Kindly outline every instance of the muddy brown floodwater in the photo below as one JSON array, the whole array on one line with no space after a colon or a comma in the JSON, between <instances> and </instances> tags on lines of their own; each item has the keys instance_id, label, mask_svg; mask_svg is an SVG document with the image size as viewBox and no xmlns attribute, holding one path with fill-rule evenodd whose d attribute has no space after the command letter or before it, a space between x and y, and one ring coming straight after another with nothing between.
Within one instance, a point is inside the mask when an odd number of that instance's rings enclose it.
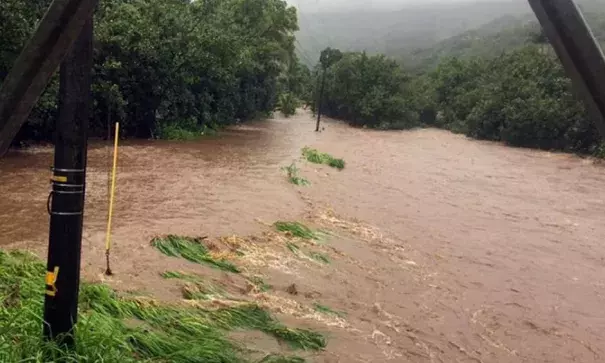
<instances>
[{"instance_id":1,"label":"muddy brown floodwater","mask_svg":"<svg viewBox=\"0 0 605 363\"><path fill-rule=\"evenodd\" d=\"M344 331L332 330L326 353L311 358L325 362L605 362L605 168L576 156L506 147L432 129L403 132L382 132L354 129L335 122L326 122L324 132L313 133L314 121L302 111L297 117L256 122L233 128L218 137L192 142L124 142L120 151L113 259L119 276L111 284L120 288L141 289L149 286L148 272L166 266L149 246L149 239L158 234L209 235L254 234L266 227L260 221L304 219L311 209L328 207L344 219L375 226L385 235L379 244L362 243L354 239L335 241L333 246L355 264L337 263L326 272L297 277L301 289L310 288L330 305L347 312L351 328ZM51 149L39 148L11 153L0 161L0 245L31 249L43 255L48 233L46 206ZM106 145L94 143L90 149L83 259L83 272L88 279L97 280L103 270L104 226L107 210L107 181L110 159ZM297 188L287 183L279 168L300 157L300 149L307 145L346 159L347 165L342 172L300 162L301 173L311 181L310 187Z\"/></svg>"}]
</instances>

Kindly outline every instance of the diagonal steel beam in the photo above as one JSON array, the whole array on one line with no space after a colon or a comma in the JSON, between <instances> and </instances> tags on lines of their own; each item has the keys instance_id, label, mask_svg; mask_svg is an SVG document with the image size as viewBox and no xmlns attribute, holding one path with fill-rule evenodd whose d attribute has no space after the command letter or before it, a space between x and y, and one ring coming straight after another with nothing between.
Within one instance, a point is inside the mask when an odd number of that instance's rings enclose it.
<instances>
[{"instance_id":1,"label":"diagonal steel beam","mask_svg":"<svg viewBox=\"0 0 605 363\"><path fill-rule=\"evenodd\" d=\"M15 62L11 70L5 79L0 90L0 157L5 154L18 131L29 115L33 107L61 62L80 33L84 25L92 15L96 4L96 0L54 0L47 11L30 40Z\"/></svg>"},{"instance_id":2,"label":"diagonal steel beam","mask_svg":"<svg viewBox=\"0 0 605 363\"><path fill-rule=\"evenodd\" d=\"M587 109L601 134L605 139L605 59L602 51L598 43L595 39L581 12L573 0L528 0L546 35L549 39L579 95L584 99Z\"/></svg>"}]
</instances>

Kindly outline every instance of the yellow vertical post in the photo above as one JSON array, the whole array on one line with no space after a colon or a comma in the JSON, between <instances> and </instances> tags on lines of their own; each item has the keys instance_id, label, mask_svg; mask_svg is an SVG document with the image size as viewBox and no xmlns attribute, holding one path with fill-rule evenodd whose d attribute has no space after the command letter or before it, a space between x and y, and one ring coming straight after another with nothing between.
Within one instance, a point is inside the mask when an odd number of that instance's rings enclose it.
<instances>
[{"instance_id":1,"label":"yellow vertical post","mask_svg":"<svg viewBox=\"0 0 605 363\"><path fill-rule=\"evenodd\" d=\"M115 190L116 178L117 167L118 151L119 129L119 125L118 121L115 125L114 147L113 156L113 162L110 191L109 204L107 227L106 238L106 260L107 266L105 274L110 276L112 273L109 262L109 257L111 245L111 230L113 210Z\"/></svg>"}]
</instances>

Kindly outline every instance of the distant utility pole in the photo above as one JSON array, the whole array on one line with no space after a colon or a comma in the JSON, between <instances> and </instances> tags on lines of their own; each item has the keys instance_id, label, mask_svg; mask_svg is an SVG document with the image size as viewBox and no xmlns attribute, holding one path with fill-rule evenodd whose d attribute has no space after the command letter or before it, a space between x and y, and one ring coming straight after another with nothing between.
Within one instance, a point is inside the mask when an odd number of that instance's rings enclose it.
<instances>
[{"instance_id":1,"label":"distant utility pole","mask_svg":"<svg viewBox=\"0 0 605 363\"><path fill-rule=\"evenodd\" d=\"M601 134L605 139L605 58L601 49L594 37L581 12L573 0L528 0L544 31L551 43L580 96L584 99L586 107Z\"/></svg>"},{"instance_id":2,"label":"distant utility pole","mask_svg":"<svg viewBox=\"0 0 605 363\"><path fill-rule=\"evenodd\" d=\"M8 149L18 131L29 115L33 107L75 39L79 35L84 24L92 15L96 4L96 0L54 0L39 24L36 30L15 62L12 68L0 87L0 157L2 157Z\"/></svg>"},{"instance_id":3,"label":"distant utility pole","mask_svg":"<svg viewBox=\"0 0 605 363\"><path fill-rule=\"evenodd\" d=\"M49 198L50 227L44 311L44 336L49 339L61 338L60 343L70 347L74 344L73 327L77 320L78 296L79 292L81 245L84 205L87 150L87 135L91 104L91 71L93 63L93 21L90 15L80 34L61 65L60 71L59 114L56 127L55 151L51 194Z\"/></svg>"},{"instance_id":4,"label":"distant utility pole","mask_svg":"<svg viewBox=\"0 0 605 363\"><path fill-rule=\"evenodd\" d=\"M322 102L325 85L326 69L323 69L321 80L322 81L317 81L322 83L321 84L317 103L317 115L316 132L319 132L320 127L321 113Z\"/></svg>"},{"instance_id":5,"label":"distant utility pole","mask_svg":"<svg viewBox=\"0 0 605 363\"><path fill-rule=\"evenodd\" d=\"M322 51L320 55L319 66L323 71L322 73L320 90L318 99L317 112L317 117L316 132L318 132L320 127L321 113L323 95L325 88L326 75L328 68L338 62L342 59L343 55L339 50L328 47Z\"/></svg>"}]
</instances>

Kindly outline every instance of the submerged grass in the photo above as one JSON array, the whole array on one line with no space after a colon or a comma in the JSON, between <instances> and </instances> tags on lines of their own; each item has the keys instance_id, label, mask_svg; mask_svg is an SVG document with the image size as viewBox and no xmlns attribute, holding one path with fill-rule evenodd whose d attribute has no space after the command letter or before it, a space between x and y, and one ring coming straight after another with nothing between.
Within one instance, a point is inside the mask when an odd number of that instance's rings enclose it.
<instances>
[{"instance_id":1,"label":"submerged grass","mask_svg":"<svg viewBox=\"0 0 605 363\"><path fill-rule=\"evenodd\" d=\"M329 307L318 303L315 303L313 306L316 311L329 315L333 315L343 318L346 314L343 312L336 311Z\"/></svg>"},{"instance_id":2,"label":"submerged grass","mask_svg":"<svg viewBox=\"0 0 605 363\"><path fill-rule=\"evenodd\" d=\"M300 250L299 246L294 243L290 242L287 242L286 245L287 247L292 253L297 254L298 254Z\"/></svg>"},{"instance_id":3,"label":"submerged grass","mask_svg":"<svg viewBox=\"0 0 605 363\"><path fill-rule=\"evenodd\" d=\"M236 273L241 272L238 268L230 262L223 259L215 259L210 255L207 247L202 243L202 239L182 236L169 235L167 236L154 238L151 243L156 248L165 255L175 257L180 257L196 263L209 265L219 269Z\"/></svg>"},{"instance_id":4,"label":"submerged grass","mask_svg":"<svg viewBox=\"0 0 605 363\"><path fill-rule=\"evenodd\" d=\"M79 319L75 329L76 348L68 350L43 340L41 334L45 266L32 255L26 253L0 251L0 353L0 362L133 362L218 363L247 362L243 347L227 339L228 331L236 329L260 330L296 348L319 350L326 346L325 338L317 332L301 329L290 329L274 319L270 313L253 304L214 310L160 304L149 298L135 297L122 297L105 285L93 284L82 284L80 291ZM281 362L273 356L267 356L265 362ZM296 358L289 358L283 362L302 362Z\"/></svg>"},{"instance_id":5,"label":"submerged grass","mask_svg":"<svg viewBox=\"0 0 605 363\"><path fill-rule=\"evenodd\" d=\"M182 287L182 294L184 299L191 300L208 300L216 298L221 298L225 296L225 291L218 286L210 282L205 281L205 282L188 283Z\"/></svg>"},{"instance_id":6,"label":"submerged grass","mask_svg":"<svg viewBox=\"0 0 605 363\"><path fill-rule=\"evenodd\" d=\"M318 233L312 229L299 222L278 221L273 224L279 232L286 232L296 237L307 239L314 239L316 240L320 238Z\"/></svg>"},{"instance_id":7,"label":"submerged grass","mask_svg":"<svg viewBox=\"0 0 605 363\"><path fill-rule=\"evenodd\" d=\"M316 243L322 239L327 234L312 229L299 222L291 222L279 221L274 223L275 228L280 232L284 232L292 236L312 241ZM311 251L305 256L322 263L329 264L330 260L328 256L322 253ZM293 253L297 255L304 255L299 246L293 242L287 242L286 247Z\"/></svg>"},{"instance_id":8,"label":"submerged grass","mask_svg":"<svg viewBox=\"0 0 605 363\"><path fill-rule=\"evenodd\" d=\"M309 185L310 183L307 179L298 175L299 170L294 162L293 163L286 167L282 167L282 170L286 171L289 182L296 185L303 186Z\"/></svg>"},{"instance_id":9,"label":"submerged grass","mask_svg":"<svg viewBox=\"0 0 605 363\"><path fill-rule=\"evenodd\" d=\"M197 275L185 273L177 271L167 271L163 273L162 272L161 276L166 279L178 279L191 282L200 282L202 281L201 277L197 276Z\"/></svg>"},{"instance_id":10,"label":"submerged grass","mask_svg":"<svg viewBox=\"0 0 605 363\"><path fill-rule=\"evenodd\" d=\"M305 329L292 329L285 326L274 319L269 312L255 305L246 305L234 308L218 310L213 312L209 312L212 321L222 323L221 327L228 329L240 328L260 330L290 345L290 347L295 349L316 350L323 349L326 345L326 341L324 336L316 332Z\"/></svg>"},{"instance_id":11,"label":"submerged grass","mask_svg":"<svg viewBox=\"0 0 605 363\"><path fill-rule=\"evenodd\" d=\"M330 166L341 170L344 169L345 165L345 163L343 159L333 159L329 161L328 165Z\"/></svg>"},{"instance_id":12,"label":"submerged grass","mask_svg":"<svg viewBox=\"0 0 605 363\"><path fill-rule=\"evenodd\" d=\"M340 170L344 169L345 165L345 161L342 159L338 159L327 153L323 153L318 151L318 150L307 147L302 149L302 153L306 160L313 163L320 164L324 164L336 168Z\"/></svg>"},{"instance_id":13,"label":"submerged grass","mask_svg":"<svg viewBox=\"0 0 605 363\"><path fill-rule=\"evenodd\" d=\"M315 260L329 265L330 261L329 257L325 254L317 252L310 252L308 256Z\"/></svg>"},{"instance_id":14,"label":"submerged grass","mask_svg":"<svg viewBox=\"0 0 605 363\"><path fill-rule=\"evenodd\" d=\"M199 276L175 271L166 271L160 275L167 279L178 279L186 282L181 289L183 298L189 300L208 300L215 297L219 298L223 296L224 292L221 288L210 282L203 279Z\"/></svg>"}]
</instances>

